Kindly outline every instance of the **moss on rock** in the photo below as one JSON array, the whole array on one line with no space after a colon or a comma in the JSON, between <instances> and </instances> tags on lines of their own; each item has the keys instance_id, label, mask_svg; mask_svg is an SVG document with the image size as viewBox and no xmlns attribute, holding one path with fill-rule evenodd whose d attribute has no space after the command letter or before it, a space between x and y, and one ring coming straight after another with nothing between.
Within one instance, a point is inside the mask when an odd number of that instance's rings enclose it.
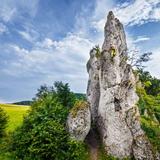
<instances>
[{"instance_id":1,"label":"moss on rock","mask_svg":"<svg viewBox=\"0 0 160 160\"><path fill-rule=\"evenodd\" d=\"M74 106L71 110L70 112L73 118L75 118L77 115L78 111L83 110L89 107L89 103L87 101L79 100L81 101L77 101Z\"/></svg>"}]
</instances>

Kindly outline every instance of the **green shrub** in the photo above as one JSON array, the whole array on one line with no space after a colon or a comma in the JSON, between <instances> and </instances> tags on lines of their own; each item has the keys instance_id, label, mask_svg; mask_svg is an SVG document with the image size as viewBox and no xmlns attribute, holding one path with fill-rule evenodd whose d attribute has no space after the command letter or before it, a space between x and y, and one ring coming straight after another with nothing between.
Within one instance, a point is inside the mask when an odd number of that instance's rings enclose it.
<instances>
[{"instance_id":1,"label":"green shrub","mask_svg":"<svg viewBox=\"0 0 160 160\"><path fill-rule=\"evenodd\" d=\"M91 51L95 51L96 52L95 55L97 59L100 58L101 55L101 51L99 45L95 45L97 46L93 47Z\"/></svg>"},{"instance_id":2,"label":"green shrub","mask_svg":"<svg viewBox=\"0 0 160 160\"><path fill-rule=\"evenodd\" d=\"M8 118L8 117L5 111L1 108L0 109L0 137L2 137L4 135L6 126L7 126Z\"/></svg>"},{"instance_id":3,"label":"green shrub","mask_svg":"<svg viewBox=\"0 0 160 160\"><path fill-rule=\"evenodd\" d=\"M36 159L54 159L56 160L63 159L61 160L66 159L67 153L67 151L66 153L68 147L67 144L68 135L65 130L63 126L59 123L55 121L49 120L48 120L34 127L28 136L29 140L32 140L29 145L27 149L28 153L28 156L34 158L36 157ZM20 149L20 154L21 154L21 150ZM20 155L21 158L22 155Z\"/></svg>"},{"instance_id":4,"label":"green shrub","mask_svg":"<svg viewBox=\"0 0 160 160\"><path fill-rule=\"evenodd\" d=\"M11 137L10 139L10 134L6 134L3 138L0 139L0 160L14 160L14 155L13 157L12 152L11 153L9 149L10 147L10 143Z\"/></svg>"},{"instance_id":5,"label":"green shrub","mask_svg":"<svg viewBox=\"0 0 160 160\"><path fill-rule=\"evenodd\" d=\"M49 94L55 97L57 97L58 100L64 107L71 108L74 104L76 100L76 95L72 92L70 90L68 83L64 84L61 82L58 81L54 83L54 86L48 86L44 85L40 86L39 90L38 88L38 93L37 93L35 98L32 100L40 100L46 98Z\"/></svg>"},{"instance_id":6,"label":"green shrub","mask_svg":"<svg viewBox=\"0 0 160 160\"><path fill-rule=\"evenodd\" d=\"M141 122L142 128L145 132L147 136L152 144L154 148L154 151L159 151L160 149L160 140L159 142L160 136L160 129L159 124L158 124L153 121L151 121L153 120L147 117L143 116L141 118Z\"/></svg>"},{"instance_id":7,"label":"green shrub","mask_svg":"<svg viewBox=\"0 0 160 160\"><path fill-rule=\"evenodd\" d=\"M33 160L53 159L54 160L83 160L82 157L86 158L86 151L85 147L83 143L71 140L67 131L66 130L66 121L69 110L66 106L65 108L55 94L49 93L37 100L32 104L32 108L24 119L23 125L19 128L15 132L12 137L12 142L11 147L15 154L18 159Z\"/></svg>"},{"instance_id":8,"label":"green shrub","mask_svg":"<svg viewBox=\"0 0 160 160\"><path fill-rule=\"evenodd\" d=\"M70 90L68 83L64 84L61 82L56 82L54 83L55 89L55 91L59 102L65 107L69 108L73 107L74 104L76 100L76 95L72 92Z\"/></svg>"},{"instance_id":9,"label":"green shrub","mask_svg":"<svg viewBox=\"0 0 160 160\"><path fill-rule=\"evenodd\" d=\"M79 142L75 140L70 139L68 142L69 149L68 151L69 153L68 160L88 160L89 155L87 151L87 149L83 142Z\"/></svg>"}]
</instances>

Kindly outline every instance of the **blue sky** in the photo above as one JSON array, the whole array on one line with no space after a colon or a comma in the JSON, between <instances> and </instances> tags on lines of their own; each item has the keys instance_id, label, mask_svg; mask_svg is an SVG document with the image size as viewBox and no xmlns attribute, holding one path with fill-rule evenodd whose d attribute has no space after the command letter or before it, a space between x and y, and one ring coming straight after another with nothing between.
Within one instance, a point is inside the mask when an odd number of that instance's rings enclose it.
<instances>
[{"instance_id":1,"label":"blue sky","mask_svg":"<svg viewBox=\"0 0 160 160\"><path fill-rule=\"evenodd\" d=\"M153 52L152 59L148 64L147 70L149 70L153 76L160 78L160 74L159 70L160 66L160 45L160 0L44 0L1 0L0 11L0 102L11 102L30 99L34 97L37 89L40 85L45 84L52 85L56 81L68 82L71 88L75 92L80 92L85 93L86 89L88 76L86 70L86 63L89 57L89 50L96 44L102 45L103 39L103 30L107 14L111 9L124 25L127 37L128 47L130 50L135 49L142 53L148 51Z\"/></svg>"}]
</instances>

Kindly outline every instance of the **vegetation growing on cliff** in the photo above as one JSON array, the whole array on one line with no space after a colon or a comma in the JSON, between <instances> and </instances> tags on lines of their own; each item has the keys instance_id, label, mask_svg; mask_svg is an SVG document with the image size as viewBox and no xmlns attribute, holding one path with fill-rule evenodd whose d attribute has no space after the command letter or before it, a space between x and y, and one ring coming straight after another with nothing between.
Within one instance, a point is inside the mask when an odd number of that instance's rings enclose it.
<instances>
[{"instance_id":1,"label":"vegetation growing on cliff","mask_svg":"<svg viewBox=\"0 0 160 160\"><path fill-rule=\"evenodd\" d=\"M155 151L157 150L158 152L160 149L160 140L159 142L160 136L160 95L160 80L156 78L151 76L150 73L142 70L139 70L139 76L141 83L142 84L137 87L137 92L139 97L139 101L138 104L141 116L141 124L143 129L150 140L153 146Z\"/></svg>"},{"instance_id":2,"label":"vegetation growing on cliff","mask_svg":"<svg viewBox=\"0 0 160 160\"><path fill-rule=\"evenodd\" d=\"M94 45L96 46L92 48L91 52L94 51L95 51L95 55L97 59L100 58L101 55L101 51L99 45Z\"/></svg>"}]
</instances>

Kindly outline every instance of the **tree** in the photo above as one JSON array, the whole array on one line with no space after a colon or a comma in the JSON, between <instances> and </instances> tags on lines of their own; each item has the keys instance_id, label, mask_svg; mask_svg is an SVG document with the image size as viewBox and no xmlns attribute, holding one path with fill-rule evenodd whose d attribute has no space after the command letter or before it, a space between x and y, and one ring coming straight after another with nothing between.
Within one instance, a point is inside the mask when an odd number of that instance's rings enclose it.
<instances>
[{"instance_id":1,"label":"tree","mask_svg":"<svg viewBox=\"0 0 160 160\"><path fill-rule=\"evenodd\" d=\"M142 69L146 67L147 66L142 65L145 63L151 60L150 56L152 55L152 52L147 52L140 55L139 51L135 50L130 50L132 51L128 51L128 63L133 67L137 67L135 68Z\"/></svg>"},{"instance_id":2,"label":"tree","mask_svg":"<svg viewBox=\"0 0 160 160\"><path fill-rule=\"evenodd\" d=\"M64 106L68 108L71 108L75 102L76 100L76 95L72 92L70 90L68 83L65 83L65 84L61 82L57 81L54 84L54 86L50 86L44 85L40 86L39 90L38 88L38 93L37 93L35 98L33 99L36 100L40 100L44 98L49 94L55 96L53 97L57 97L58 101Z\"/></svg>"},{"instance_id":3,"label":"tree","mask_svg":"<svg viewBox=\"0 0 160 160\"><path fill-rule=\"evenodd\" d=\"M5 129L7 125L8 119L8 117L5 111L1 108L0 109L0 137L2 137L4 135Z\"/></svg>"},{"instance_id":4,"label":"tree","mask_svg":"<svg viewBox=\"0 0 160 160\"><path fill-rule=\"evenodd\" d=\"M35 98L32 100L41 99L42 97L42 99L46 97L49 93L52 94L56 93L55 92L53 87L50 87L45 84L43 85L41 85L39 89L36 91L38 91Z\"/></svg>"},{"instance_id":5,"label":"tree","mask_svg":"<svg viewBox=\"0 0 160 160\"><path fill-rule=\"evenodd\" d=\"M76 95L72 92L70 90L68 83L64 84L61 82L56 82L54 83L55 89L55 91L58 99L61 104L66 107L69 108L73 107L74 104L76 100Z\"/></svg>"},{"instance_id":6,"label":"tree","mask_svg":"<svg viewBox=\"0 0 160 160\"><path fill-rule=\"evenodd\" d=\"M156 96L159 94L160 94L160 80L155 77L152 77L149 72L145 71L144 72L141 68L141 70L138 70L139 76L140 81L141 81L145 89L147 94L151 95Z\"/></svg>"}]
</instances>

